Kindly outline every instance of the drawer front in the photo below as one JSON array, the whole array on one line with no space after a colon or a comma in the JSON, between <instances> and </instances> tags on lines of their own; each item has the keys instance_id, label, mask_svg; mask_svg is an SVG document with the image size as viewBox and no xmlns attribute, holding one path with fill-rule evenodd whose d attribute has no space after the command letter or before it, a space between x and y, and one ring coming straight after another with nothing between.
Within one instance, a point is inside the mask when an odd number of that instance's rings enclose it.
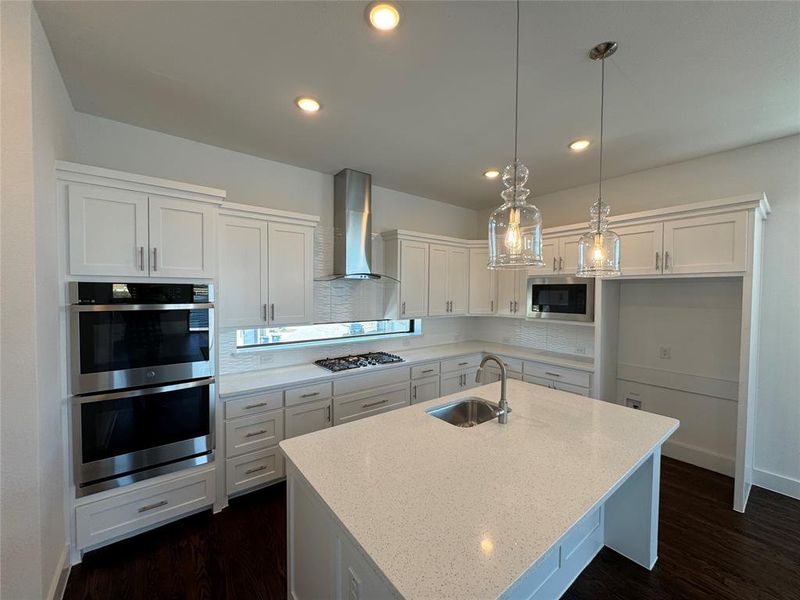
<instances>
[{"instance_id":1,"label":"drawer front","mask_svg":"<svg viewBox=\"0 0 800 600\"><path fill-rule=\"evenodd\" d=\"M226 460L226 490L229 495L243 491L285 476L284 459L279 449L276 445L273 447Z\"/></svg>"},{"instance_id":2,"label":"drawer front","mask_svg":"<svg viewBox=\"0 0 800 600\"><path fill-rule=\"evenodd\" d=\"M524 364L524 374L545 378L566 383L585 387L589 388L591 374L587 372L568 368L550 365L544 363L530 362L526 361Z\"/></svg>"},{"instance_id":3,"label":"drawer front","mask_svg":"<svg viewBox=\"0 0 800 600\"><path fill-rule=\"evenodd\" d=\"M553 389L554 387L554 383L551 379L547 379L530 375L523 375L523 382L534 384Z\"/></svg>"},{"instance_id":4,"label":"drawer front","mask_svg":"<svg viewBox=\"0 0 800 600\"><path fill-rule=\"evenodd\" d=\"M334 399L334 425L337 425L409 405L409 383L398 384Z\"/></svg>"},{"instance_id":5,"label":"drawer front","mask_svg":"<svg viewBox=\"0 0 800 600\"><path fill-rule=\"evenodd\" d=\"M231 400L225 402L225 418L231 419L247 415L262 413L283 407L283 391L274 391L272 392L264 393Z\"/></svg>"},{"instance_id":6,"label":"drawer front","mask_svg":"<svg viewBox=\"0 0 800 600\"><path fill-rule=\"evenodd\" d=\"M285 403L286 407L312 401L330 398L332 394L332 382L325 382L323 383L285 390Z\"/></svg>"},{"instance_id":7,"label":"drawer front","mask_svg":"<svg viewBox=\"0 0 800 600\"><path fill-rule=\"evenodd\" d=\"M474 355L469 355L441 361L441 371L445 373L474 367L478 367L482 359L482 354L472 354Z\"/></svg>"},{"instance_id":8,"label":"drawer front","mask_svg":"<svg viewBox=\"0 0 800 600\"><path fill-rule=\"evenodd\" d=\"M334 396L341 396L347 394L352 394L384 386L395 384L402 382L408 383L410 379L410 371L409 367L399 367L386 369L373 373L343 377L334 381L333 386Z\"/></svg>"},{"instance_id":9,"label":"drawer front","mask_svg":"<svg viewBox=\"0 0 800 600\"><path fill-rule=\"evenodd\" d=\"M283 439L283 409L241 418L226 422L226 459L235 456L276 445Z\"/></svg>"},{"instance_id":10,"label":"drawer front","mask_svg":"<svg viewBox=\"0 0 800 600\"><path fill-rule=\"evenodd\" d=\"M508 371L512 372L523 373L523 360L514 358L502 355L498 355L503 361L505 366ZM494 364L495 363L487 363L487 366Z\"/></svg>"},{"instance_id":11,"label":"drawer front","mask_svg":"<svg viewBox=\"0 0 800 600\"><path fill-rule=\"evenodd\" d=\"M76 517L77 545L81 550L131 533L139 529L159 523L213 504L215 499L214 469L202 472L190 474L179 478L110 497L76 507Z\"/></svg>"},{"instance_id":12,"label":"drawer front","mask_svg":"<svg viewBox=\"0 0 800 600\"><path fill-rule=\"evenodd\" d=\"M332 425L332 404L330 399L324 399L285 408L285 439L291 438L329 427Z\"/></svg>"},{"instance_id":13,"label":"drawer front","mask_svg":"<svg viewBox=\"0 0 800 600\"><path fill-rule=\"evenodd\" d=\"M440 367L439 362L432 362L420 365L412 366L411 369L411 379L418 379L440 374Z\"/></svg>"},{"instance_id":14,"label":"drawer front","mask_svg":"<svg viewBox=\"0 0 800 600\"><path fill-rule=\"evenodd\" d=\"M589 397L589 388L584 387L560 382L556 380L555 385L555 389L572 393L579 395Z\"/></svg>"},{"instance_id":15,"label":"drawer front","mask_svg":"<svg viewBox=\"0 0 800 600\"><path fill-rule=\"evenodd\" d=\"M501 370L495 366L491 367L488 363L483 372L486 376L482 380L482 384L486 384L497 381L500 381L501 377ZM515 371L507 370L507 379L523 380L523 376L521 371Z\"/></svg>"}]
</instances>

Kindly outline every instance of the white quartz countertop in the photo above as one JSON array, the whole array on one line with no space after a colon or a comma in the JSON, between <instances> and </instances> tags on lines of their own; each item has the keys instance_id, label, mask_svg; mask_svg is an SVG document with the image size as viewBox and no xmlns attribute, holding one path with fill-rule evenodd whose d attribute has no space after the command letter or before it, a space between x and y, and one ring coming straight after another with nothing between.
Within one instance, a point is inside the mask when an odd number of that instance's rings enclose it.
<instances>
[{"instance_id":1,"label":"white quartz countertop","mask_svg":"<svg viewBox=\"0 0 800 600\"><path fill-rule=\"evenodd\" d=\"M280 442L283 452L402 596L409 598L495 598L505 590L649 455L679 427L677 420L510 379L507 397L512 410L506 426L492 421L464 430L426 414L425 410L469 394L498 401L500 382Z\"/></svg>"},{"instance_id":2,"label":"white quartz countertop","mask_svg":"<svg viewBox=\"0 0 800 600\"><path fill-rule=\"evenodd\" d=\"M593 372L594 364L592 358L585 358L545 351L534 350L516 346L479 341L468 341L442 345L430 346L416 349L391 351L403 358L405 362L343 371L335 373L311 363L285 367L279 367L241 373L224 374L220 376L220 397L236 396L265 390L313 383L339 377L350 376L425 362L445 359L478 352L496 353L523 360L528 360Z\"/></svg>"}]
</instances>

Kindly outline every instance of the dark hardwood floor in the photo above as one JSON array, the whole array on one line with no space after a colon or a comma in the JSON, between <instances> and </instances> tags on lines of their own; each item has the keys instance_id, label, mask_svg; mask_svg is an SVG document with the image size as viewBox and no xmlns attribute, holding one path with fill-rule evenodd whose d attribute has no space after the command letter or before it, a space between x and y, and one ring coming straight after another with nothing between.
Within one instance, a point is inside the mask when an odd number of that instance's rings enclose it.
<instances>
[{"instance_id":1,"label":"dark hardwood floor","mask_svg":"<svg viewBox=\"0 0 800 600\"><path fill-rule=\"evenodd\" d=\"M662 479L659 560L652 573L607 549L602 550L563 597L571 600L598 599L800 599L800 501L754 487L745 516L731 511L732 479L667 458L662 461ZM243 599L286 598L286 576L285 483L231 501L230 507L214 517L208 511L85 555L83 563L72 569L64 599L140 599L153 600L218 598Z\"/></svg>"}]
</instances>

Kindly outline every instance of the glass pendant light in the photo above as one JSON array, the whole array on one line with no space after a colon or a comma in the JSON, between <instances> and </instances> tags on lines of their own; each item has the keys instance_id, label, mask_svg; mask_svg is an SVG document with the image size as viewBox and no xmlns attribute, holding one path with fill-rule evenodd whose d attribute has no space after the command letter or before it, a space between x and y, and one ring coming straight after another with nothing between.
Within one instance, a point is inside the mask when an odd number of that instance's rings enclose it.
<instances>
[{"instance_id":1,"label":"glass pendant light","mask_svg":"<svg viewBox=\"0 0 800 600\"><path fill-rule=\"evenodd\" d=\"M541 214L537 207L527 202L530 191L525 186L529 173L528 168L517 159L518 121L519 73L519 26L520 0L516 2L516 47L514 161L504 168L502 176L506 189L500 193L504 203L491 213L488 225L489 257L488 269L526 269L545 265L541 253Z\"/></svg>"},{"instance_id":2,"label":"glass pendant light","mask_svg":"<svg viewBox=\"0 0 800 600\"><path fill-rule=\"evenodd\" d=\"M581 237L578 247L578 263L577 276L607 278L620 276L620 243L619 236L608 228L609 205L603 202L602 197L603 134L604 116L604 60L616 52L617 48L617 42L604 42L594 47L590 52L590 58L601 61L601 99L600 122L600 146L598 198L590 210L589 231Z\"/></svg>"}]
</instances>

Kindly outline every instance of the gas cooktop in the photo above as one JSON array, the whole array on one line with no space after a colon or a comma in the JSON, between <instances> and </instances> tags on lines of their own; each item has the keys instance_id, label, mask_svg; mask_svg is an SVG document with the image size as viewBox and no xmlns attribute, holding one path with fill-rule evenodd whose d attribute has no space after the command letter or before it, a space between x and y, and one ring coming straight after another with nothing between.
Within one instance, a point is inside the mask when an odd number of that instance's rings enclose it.
<instances>
[{"instance_id":1,"label":"gas cooktop","mask_svg":"<svg viewBox=\"0 0 800 600\"><path fill-rule=\"evenodd\" d=\"M322 359L315 361L315 364L334 372L358 368L400 362L405 360L398 356L384 352L374 352L364 354Z\"/></svg>"}]
</instances>

